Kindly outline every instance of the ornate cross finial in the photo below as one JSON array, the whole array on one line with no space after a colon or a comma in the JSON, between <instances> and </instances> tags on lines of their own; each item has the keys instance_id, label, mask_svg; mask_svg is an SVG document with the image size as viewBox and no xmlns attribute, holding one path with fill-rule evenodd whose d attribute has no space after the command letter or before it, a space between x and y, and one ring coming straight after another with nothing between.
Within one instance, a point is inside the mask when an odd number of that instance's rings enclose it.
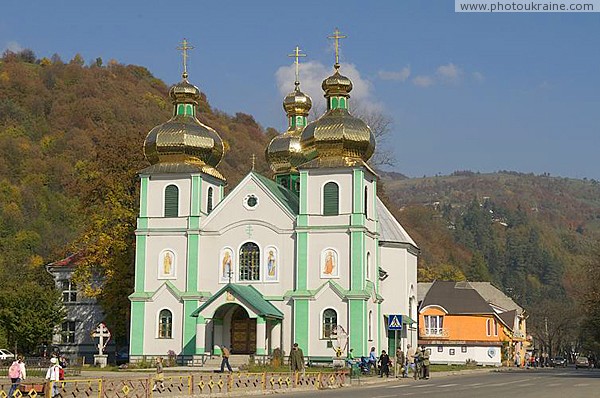
<instances>
[{"instance_id":1,"label":"ornate cross finial","mask_svg":"<svg viewBox=\"0 0 600 398\"><path fill-rule=\"evenodd\" d=\"M339 40L347 37L346 35L342 35L337 26L332 36L327 37L334 40L335 56L336 60L335 65L336 69L339 68Z\"/></svg>"},{"instance_id":2,"label":"ornate cross finial","mask_svg":"<svg viewBox=\"0 0 600 398\"><path fill-rule=\"evenodd\" d=\"M288 54L288 57L292 57L295 58L295 83L297 87L299 84L299 58L302 57L306 57L306 54L301 54L301 50L300 50L299 46L296 46L293 54Z\"/></svg>"},{"instance_id":3,"label":"ornate cross finial","mask_svg":"<svg viewBox=\"0 0 600 398\"><path fill-rule=\"evenodd\" d=\"M182 75L184 79L188 77L187 70L187 66L188 50L194 49L194 47L190 45L186 38L184 38L181 44L178 48L176 49L181 51L182 52L183 60L183 73Z\"/></svg>"},{"instance_id":4,"label":"ornate cross finial","mask_svg":"<svg viewBox=\"0 0 600 398\"><path fill-rule=\"evenodd\" d=\"M252 154L252 171L256 170L255 169L255 162L256 158L255 154Z\"/></svg>"}]
</instances>

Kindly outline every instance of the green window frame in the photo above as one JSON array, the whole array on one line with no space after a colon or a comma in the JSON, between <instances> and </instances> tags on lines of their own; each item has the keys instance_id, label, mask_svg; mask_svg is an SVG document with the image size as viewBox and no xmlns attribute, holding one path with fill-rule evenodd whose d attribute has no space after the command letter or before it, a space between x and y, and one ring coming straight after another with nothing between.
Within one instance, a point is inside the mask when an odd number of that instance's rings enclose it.
<instances>
[{"instance_id":1,"label":"green window frame","mask_svg":"<svg viewBox=\"0 0 600 398\"><path fill-rule=\"evenodd\" d=\"M165 189L164 213L164 217L178 217L178 212L179 190L176 185L168 185Z\"/></svg>"},{"instance_id":2,"label":"green window frame","mask_svg":"<svg viewBox=\"0 0 600 398\"><path fill-rule=\"evenodd\" d=\"M239 278L240 281L256 281L260 280L260 250L257 244L253 242L247 242L240 248L239 259L239 267L240 271Z\"/></svg>"},{"instance_id":3,"label":"green window frame","mask_svg":"<svg viewBox=\"0 0 600 398\"><path fill-rule=\"evenodd\" d=\"M337 183L333 182L329 182L324 185L323 192L323 216L334 216L339 215L339 187Z\"/></svg>"}]
</instances>

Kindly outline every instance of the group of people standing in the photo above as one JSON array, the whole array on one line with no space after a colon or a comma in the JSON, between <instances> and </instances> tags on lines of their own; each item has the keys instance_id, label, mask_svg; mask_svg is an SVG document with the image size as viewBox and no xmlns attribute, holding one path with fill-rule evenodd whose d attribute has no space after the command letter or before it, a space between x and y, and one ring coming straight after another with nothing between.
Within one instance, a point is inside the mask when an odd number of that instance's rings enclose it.
<instances>
[{"instance_id":1,"label":"group of people standing","mask_svg":"<svg viewBox=\"0 0 600 398\"><path fill-rule=\"evenodd\" d=\"M408 377L409 368L413 370L413 376L415 380L422 379L429 379L430 375L430 349L423 347L425 346L412 348L408 343L406 355L401 348L397 348L396 355L398 365L401 366L401 372L403 379Z\"/></svg>"}]
</instances>

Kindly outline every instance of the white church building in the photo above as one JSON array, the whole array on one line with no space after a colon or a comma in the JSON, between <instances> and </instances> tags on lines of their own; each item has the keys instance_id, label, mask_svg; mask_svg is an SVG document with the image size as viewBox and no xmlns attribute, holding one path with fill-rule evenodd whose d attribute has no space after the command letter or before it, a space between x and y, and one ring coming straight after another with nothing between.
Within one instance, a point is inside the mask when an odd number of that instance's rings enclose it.
<instances>
[{"instance_id":1,"label":"white church building","mask_svg":"<svg viewBox=\"0 0 600 398\"><path fill-rule=\"evenodd\" d=\"M196 116L200 90L188 82L187 72L183 72L183 80L169 90L174 109L172 119L150 130L144 145L144 153L151 165L141 172L140 208L136 233L135 290L131 297L130 359L134 361L144 356L165 356L171 350L187 362L205 355L219 354L221 345L229 346L234 354L270 355L276 347L288 353L296 341L308 357L332 358L337 334L348 334L343 350L353 349L354 356L367 355L371 347L395 351L394 332L387 331L388 315L403 314L403 329L398 342L404 346L417 343L417 279L418 247L377 196L377 175L367 162L375 150L375 138L366 123L349 112L349 100L352 82L340 73L340 65L336 61L333 74L324 80L322 86L328 110L314 122L306 123L312 103L310 97L301 92L297 77L294 90L283 100L289 124L287 131L273 139L266 150L267 159L274 173L273 179L252 171L225 196L226 178L217 170L224 153L223 141L215 130L199 122Z\"/></svg>"}]
</instances>

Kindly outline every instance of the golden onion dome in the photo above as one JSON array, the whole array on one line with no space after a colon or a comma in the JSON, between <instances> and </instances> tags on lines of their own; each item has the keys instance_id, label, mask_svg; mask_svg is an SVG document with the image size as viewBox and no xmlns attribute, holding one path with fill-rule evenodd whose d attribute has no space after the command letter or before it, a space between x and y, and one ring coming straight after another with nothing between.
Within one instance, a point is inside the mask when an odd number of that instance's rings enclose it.
<instances>
[{"instance_id":1,"label":"golden onion dome","mask_svg":"<svg viewBox=\"0 0 600 398\"><path fill-rule=\"evenodd\" d=\"M312 104L311 98L300 90L298 81L296 81L294 91L289 94L284 98L283 107L286 112L288 119L288 130L284 133L273 138L267 147L265 153L266 159L273 171L277 174L286 173L297 170L297 166L305 162L300 143L300 137L302 130L306 125L306 118L311 108Z\"/></svg>"},{"instance_id":2,"label":"golden onion dome","mask_svg":"<svg viewBox=\"0 0 600 398\"><path fill-rule=\"evenodd\" d=\"M328 111L318 119L308 124L302 133L300 141L305 158L309 161L318 158L322 159L329 158L350 158L361 159L366 162L373 155L375 148L375 139L368 125L362 120L350 114L347 102L352 86L352 81L338 72L339 64L336 63L334 74L323 81L322 85L327 101Z\"/></svg>"},{"instance_id":3,"label":"golden onion dome","mask_svg":"<svg viewBox=\"0 0 600 398\"><path fill-rule=\"evenodd\" d=\"M349 92L353 89L353 85L351 81L348 77L344 76L339 73L339 64L335 64L335 73L325 79L322 83L322 88L325 93L325 97L336 96L340 96L349 97Z\"/></svg>"},{"instance_id":4,"label":"golden onion dome","mask_svg":"<svg viewBox=\"0 0 600 398\"><path fill-rule=\"evenodd\" d=\"M289 118L291 114L292 115L298 115L307 116L312 106L312 102L311 97L299 90L299 82L296 82L295 90L288 94L284 99L283 103L283 107Z\"/></svg>"},{"instance_id":5,"label":"golden onion dome","mask_svg":"<svg viewBox=\"0 0 600 398\"><path fill-rule=\"evenodd\" d=\"M168 121L153 128L146 137L144 145L144 153L147 160L153 165L160 163L184 163L195 164L199 166L209 166L208 169L215 168L223 158L224 148L222 139L214 129L201 123L196 117L196 109L200 96L200 90L186 80L188 74L184 73L182 81L171 88L169 94L172 100L174 107L173 117ZM221 176L215 169L213 174Z\"/></svg>"}]
</instances>

